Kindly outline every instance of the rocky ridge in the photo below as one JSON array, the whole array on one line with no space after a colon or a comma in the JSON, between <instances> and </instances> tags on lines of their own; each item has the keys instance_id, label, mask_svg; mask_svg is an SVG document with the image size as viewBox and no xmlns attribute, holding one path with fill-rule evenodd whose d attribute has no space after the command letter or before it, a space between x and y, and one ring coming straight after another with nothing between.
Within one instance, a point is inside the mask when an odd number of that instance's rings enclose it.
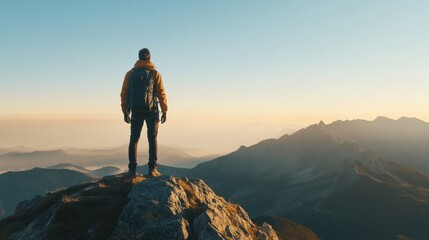
<instances>
[{"instance_id":1,"label":"rocky ridge","mask_svg":"<svg viewBox=\"0 0 429 240\"><path fill-rule=\"evenodd\" d=\"M118 223L110 239L128 239L132 238L151 239L270 239L278 239L273 229L266 223L261 227L256 226L251 220L246 212L239 206L228 202L218 196L201 180L189 180L185 178L165 177L159 179L148 179L134 186L128 195L129 202L124 208L119 218Z\"/></svg>"},{"instance_id":2,"label":"rocky ridge","mask_svg":"<svg viewBox=\"0 0 429 240\"><path fill-rule=\"evenodd\" d=\"M240 206L230 203L218 196L201 180L192 180L167 176L156 178L150 178L138 177L132 180L123 176L113 176L89 183L75 186L18 205L15 215L0 221L0 239L151 239L249 239L274 240L279 239L272 227L265 222L260 226L255 225L247 214Z\"/></svg>"}]
</instances>

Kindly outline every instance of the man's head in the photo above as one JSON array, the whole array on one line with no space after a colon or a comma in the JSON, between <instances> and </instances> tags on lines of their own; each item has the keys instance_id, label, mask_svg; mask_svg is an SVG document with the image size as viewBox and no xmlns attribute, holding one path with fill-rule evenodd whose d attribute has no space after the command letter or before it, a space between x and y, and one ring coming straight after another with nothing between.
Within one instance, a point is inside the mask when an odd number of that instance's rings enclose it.
<instances>
[{"instance_id":1,"label":"man's head","mask_svg":"<svg viewBox=\"0 0 429 240\"><path fill-rule=\"evenodd\" d=\"M150 52L147 48L144 48L140 50L139 53L139 60L150 60L151 57Z\"/></svg>"}]
</instances>

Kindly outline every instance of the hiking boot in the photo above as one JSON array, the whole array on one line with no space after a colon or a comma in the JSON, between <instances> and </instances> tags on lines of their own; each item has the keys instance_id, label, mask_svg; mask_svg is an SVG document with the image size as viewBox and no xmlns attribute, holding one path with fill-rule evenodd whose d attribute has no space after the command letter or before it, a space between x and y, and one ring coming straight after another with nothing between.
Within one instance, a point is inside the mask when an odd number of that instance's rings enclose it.
<instances>
[{"instance_id":1,"label":"hiking boot","mask_svg":"<svg viewBox=\"0 0 429 240\"><path fill-rule=\"evenodd\" d=\"M151 177L158 177L162 175L159 171L158 172L157 166L153 166L155 167L149 167L148 176Z\"/></svg>"}]
</instances>

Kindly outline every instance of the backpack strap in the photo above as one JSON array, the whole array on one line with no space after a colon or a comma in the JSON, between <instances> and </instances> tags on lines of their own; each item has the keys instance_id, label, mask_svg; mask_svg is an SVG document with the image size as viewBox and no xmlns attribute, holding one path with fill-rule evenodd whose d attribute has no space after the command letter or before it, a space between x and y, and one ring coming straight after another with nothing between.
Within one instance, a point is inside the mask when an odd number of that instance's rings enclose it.
<instances>
[{"instance_id":1,"label":"backpack strap","mask_svg":"<svg viewBox=\"0 0 429 240\"><path fill-rule=\"evenodd\" d=\"M152 79L154 71L155 70L149 70L147 77L150 79Z\"/></svg>"},{"instance_id":2,"label":"backpack strap","mask_svg":"<svg viewBox=\"0 0 429 240\"><path fill-rule=\"evenodd\" d=\"M159 105L158 99L156 95L156 91L157 83L153 80L154 81L153 86L153 98L155 105L156 111L158 111L158 103ZM153 70L150 70L148 77L149 79L153 79L152 78L154 74L155 70L151 69Z\"/></svg>"}]
</instances>

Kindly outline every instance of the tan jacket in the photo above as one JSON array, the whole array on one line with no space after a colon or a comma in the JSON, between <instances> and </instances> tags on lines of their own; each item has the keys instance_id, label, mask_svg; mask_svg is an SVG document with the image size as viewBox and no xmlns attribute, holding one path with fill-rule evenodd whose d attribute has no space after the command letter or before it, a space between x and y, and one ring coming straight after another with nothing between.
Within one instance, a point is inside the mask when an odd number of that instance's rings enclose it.
<instances>
[{"instance_id":1,"label":"tan jacket","mask_svg":"<svg viewBox=\"0 0 429 240\"><path fill-rule=\"evenodd\" d=\"M156 96L159 100L162 112L167 112L168 109L165 89L163 85L162 78L161 74L155 70L155 69L155 65L149 60L138 60L133 67L138 68L144 67L151 70L154 70L154 78L153 78L156 85L155 90L156 88ZM121 102L122 112L125 113L127 112L127 98L129 83L129 79L132 71L131 70L126 73L126 74L124 79L120 96L121 96Z\"/></svg>"}]
</instances>

